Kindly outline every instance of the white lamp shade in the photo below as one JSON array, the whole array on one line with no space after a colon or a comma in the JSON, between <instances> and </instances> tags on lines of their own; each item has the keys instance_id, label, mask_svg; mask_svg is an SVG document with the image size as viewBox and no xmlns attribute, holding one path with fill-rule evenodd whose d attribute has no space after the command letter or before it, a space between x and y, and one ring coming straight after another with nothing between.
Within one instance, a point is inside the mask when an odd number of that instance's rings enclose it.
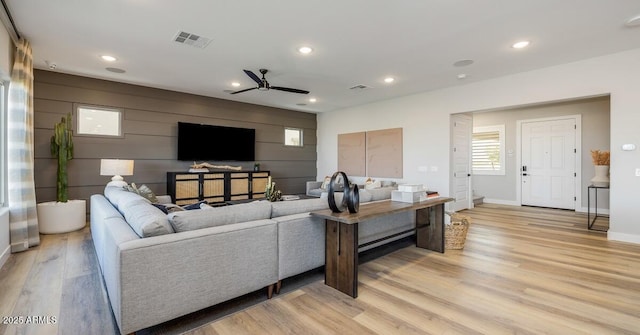
<instances>
[{"instance_id":1,"label":"white lamp shade","mask_svg":"<svg viewBox=\"0 0 640 335\"><path fill-rule=\"evenodd\" d=\"M105 159L101 159L100 175L111 176L129 176L133 175L134 164L134 160Z\"/></svg>"}]
</instances>

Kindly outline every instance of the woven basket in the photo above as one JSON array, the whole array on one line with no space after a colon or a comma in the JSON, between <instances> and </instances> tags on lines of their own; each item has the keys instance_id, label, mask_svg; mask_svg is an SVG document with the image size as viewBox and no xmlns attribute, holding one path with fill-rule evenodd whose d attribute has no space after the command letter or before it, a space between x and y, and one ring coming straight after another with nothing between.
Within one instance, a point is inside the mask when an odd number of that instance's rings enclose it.
<instances>
[{"instance_id":1,"label":"woven basket","mask_svg":"<svg viewBox=\"0 0 640 335\"><path fill-rule=\"evenodd\" d=\"M445 249L463 249L465 242L468 229L470 222L471 222L470 217L456 213L450 213L451 218L450 223L445 225Z\"/></svg>"}]
</instances>

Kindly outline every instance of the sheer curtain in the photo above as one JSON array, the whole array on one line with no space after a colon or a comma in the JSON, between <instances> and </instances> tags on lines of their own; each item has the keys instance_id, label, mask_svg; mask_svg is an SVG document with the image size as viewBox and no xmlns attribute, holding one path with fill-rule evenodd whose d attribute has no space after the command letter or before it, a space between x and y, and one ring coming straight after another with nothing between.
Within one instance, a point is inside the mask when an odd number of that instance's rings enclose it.
<instances>
[{"instance_id":1,"label":"sheer curtain","mask_svg":"<svg viewBox=\"0 0 640 335\"><path fill-rule=\"evenodd\" d=\"M33 139L34 125L33 120L34 116L33 103L33 75L32 52L28 41L21 39L17 46L14 63L11 75L8 98L8 127L7 131L8 139L8 200L10 216L10 228L11 252L20 252L40 243L35 196L34 173L34 143Z\"/></svg>"}]
</instances>

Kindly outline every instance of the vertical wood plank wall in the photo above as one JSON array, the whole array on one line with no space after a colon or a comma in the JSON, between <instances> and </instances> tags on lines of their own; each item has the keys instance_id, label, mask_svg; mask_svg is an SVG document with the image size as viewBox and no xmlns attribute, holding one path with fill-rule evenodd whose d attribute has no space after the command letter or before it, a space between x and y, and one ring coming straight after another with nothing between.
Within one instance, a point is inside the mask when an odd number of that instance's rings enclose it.
<instances>
[{"instance_id":1,"label":"vertical wood plank wall","mask_svg":"<svg viewBox=\"0 0 640 335\"><path fill-rule=\"evenodd\" d=\"M187 171L192 162L177 161L177 121L256 129L256 162L261 164L261 170L269 170L278 187L284 194L305 193L305 181L316 180L316 114L235 102L183 93L40 70L36 70L34 76L35 140L35 175L36 197L38 202L55 201L56 164L50 153L49 145L54 123L69 112L73 112L75 121L75 105L82 104L121 108L124 112L122 125L124 136L120 138L74 136L75 157L69 164L69 198L74 199L89 199L91 194L102 193L110 177L99 175L100 158L135 159L134 175L125 177L125 181L148 185L157 194L166 194L166 171ZM285 127L301 128L304 132L304 148L283 146ZM213 164L243 166L243 169L253 169L253 162L209 162ZM229 145L233 143L212 143L203 138L202 147Z\"/></svg>"}]
</instances>

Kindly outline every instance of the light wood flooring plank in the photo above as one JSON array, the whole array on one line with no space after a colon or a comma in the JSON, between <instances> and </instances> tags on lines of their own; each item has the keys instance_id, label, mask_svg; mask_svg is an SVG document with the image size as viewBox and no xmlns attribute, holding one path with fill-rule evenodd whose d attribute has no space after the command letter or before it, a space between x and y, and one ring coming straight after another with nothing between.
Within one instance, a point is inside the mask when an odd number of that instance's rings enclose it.
<instances>
[{"instance_id":1,"label":"light wood flooring plank","mask_svg":"<svg viewBox=\"0 0 640 335\"><path fill-rule=\"evenodd\" d=\"M22 291L31 269L35 261L37 254L37 250L33 249L21 253L22 257L18 258L11 255L0 271L0 317L16 317L19 315L14 315L13 311ZM4 322L0 322L0 334L4 334L8 325Z\"/></svg>"},{"instance_id":2,"label":"light wood flooring plank","mask_svg":"<svg viewBox=\"0 0 640 335\"><path fill-rule=\"evenodd\" d=\"M39 317L46 318L47 322L27 322L6 326L5 335L22 334L54 334L58 332L58 323L60 316L60 304L62 293L62 284L65 266L67 235L41 235L41 241L35 261L26 280L24 287L11 315L26 317ZM55 318L55 322L49 322L50 318Z\"/></svg>"}]
</instances>

